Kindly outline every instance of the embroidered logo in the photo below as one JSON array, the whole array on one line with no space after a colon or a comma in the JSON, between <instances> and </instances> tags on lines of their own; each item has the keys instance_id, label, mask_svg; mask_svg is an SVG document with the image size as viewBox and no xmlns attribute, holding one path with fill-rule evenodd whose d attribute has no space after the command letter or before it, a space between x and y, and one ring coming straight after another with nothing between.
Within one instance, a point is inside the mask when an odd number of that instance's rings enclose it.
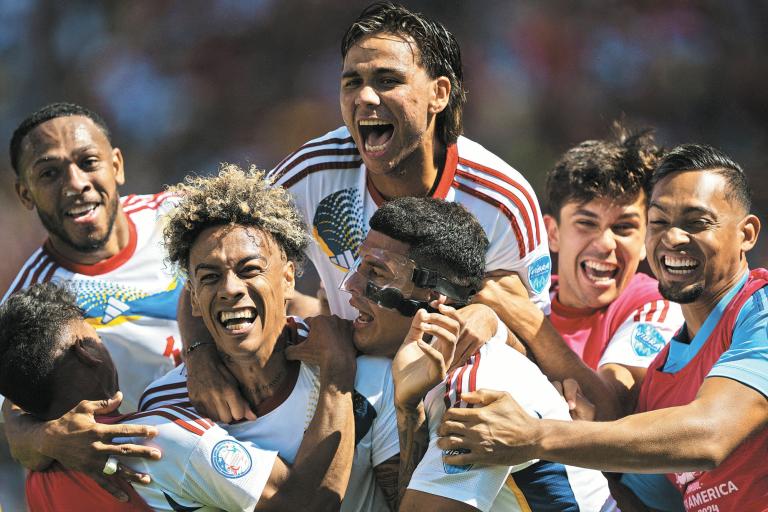
<instances>
[{"instance_id":1,"label":"embroidered logo","mask_svg":"<svg viewBox=\"0 0 768 512\"><path fill-rule=\"evenodd\" d=\"M646 357L654 355L658 353L663 348L666 343L661 333L652 325L644 323L639 323L634 326L631 336L631 345L635 353L639 356Z\"/></svg>"},{"instance_id":2,"label":"embroidered logo","mask_svg":"<svg viewBox=\"0 0 768 512\"><path fill-rule=\"evenodd\" d=\"M225 440L217 443L212 450L211 458L211 462L213 466L219 473L228 478L238 478L244 476L251 470L252 464L252 459L245 447L238 442L233 440Z\"/></svg>"},{"instance_id":3,"label":"embroidered logo","mask_svg":"<svg viewBox=\"0 0 768 512\"><path fill-rule=\"evenodd\" d=\"M462 465L454 465L448 464L443 461L444 470L446 474L458 474L466 472L470 470L473 466L472 464ZM456 450L443 450L443 456L457 455L470 452L469 450L463 449L458 449Z\"/></svg>"},{"instance_id":4,"label":"embroidered logo","mask_svg":"<svg viewBox=\"0 0 768 512\"><path fill-rule=\"evenodd\" d=\"M537 294L542 292L550 281L551 271L551 259L549 255L545 255L534 261L528 268L528 279L532 290Z\"/></svg>"}]
</instances>

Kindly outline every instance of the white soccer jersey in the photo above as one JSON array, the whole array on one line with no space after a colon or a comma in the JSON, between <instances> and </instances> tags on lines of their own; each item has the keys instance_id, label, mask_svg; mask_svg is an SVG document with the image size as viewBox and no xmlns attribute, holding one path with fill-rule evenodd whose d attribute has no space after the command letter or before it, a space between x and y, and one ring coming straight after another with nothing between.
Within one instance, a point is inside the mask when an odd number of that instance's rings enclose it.
<instances>
[{"instance_id":1,"label":"white soccer jersey","mask_svg":"<svg viewBox=\"0 0 768 512\"><path fill-rule=\"evenodd\" d=\"M130 195L121 198L122 207L128 218L130 236L128 245L119 253L111 258L94 265L79 265L63 260L54 253L47 242L27 260L4 297L3 302L12 293L39 282L56 281L67 282L76 296L78 305L84 310L87 321L95 328L108 349L117 369L124 398L121 410L129 413L137 409L139 395L152 381L165 374L180 362L181 340L176 321L177 304L185 282L166 264L162 238L165 213L176 203L168 192L154 195Z\"/></svg>"},{"instance_id":2,"label":"white soccer jersey","mask_svg":"<svg viewBox=\"0 0 768 512\"><path fill-rule=\"evenodd\" d=\"M122 458L122 463L135 470L151 475L151 483L147 485L135 484L134 488L151 509L161 511L195 510L200 511L248 511L254 509L268 480L277 456L277 451L258 448L252 442L236 439L210 420L178 406L168 406L129 415L118 422L122 423L152 425L158 427L158 434L154 439L132 438L120 438L118 442L130 442L158 448L162 454L161 460Z\"/></svg>"},{"instance_id":3,"label":"white soccer jersey","mask_svg":"<svg viewBox=\"0 0 768 512\"><path fill-rule=\"evenodd\" d=\"M312 140L284 159L270 174L272 181L290 190L313 235L313 242L306 252L324 283L331 310L334 314L350 319L358 314L348 303L349 297L337 289L355 259L369 228L368 221L384 200L367 179L366 169L350 134L345 126L316 139ZM520 173L478 144L461 136L456 144L448 147L445 166L431 196L461 203L480 221L490 242L486 258L486 270L508 270L517 272L526 286L533 301L548 314L551 266L547 238L535 192Z\"/></svg>"},{"instance_id":4,"label":"white soccer jersey","mask_svg":"<svg viewBox=\"0 0 768 512\"><path fill-rule=\"evenodd\" d=\"M506 328L501 326L496 335L470 358L466 364L448 374L444 382L432 389L424 399L430 436L427 452L413 474L408 488L459 501L483 511L588 511L597 512L613 508L607 484L601 472L543 461L530 461L515 467L503 466L454 466L443 463L444 452L437 447L437 431L447 407L468 407L461 399L462 393L483 389L506 391L532 416L571 421L566 403L538 368L521 354L506 345Z\"/></svg>"},{"instance_id":5,"label":"white soccer jersey","mask_svg":"<svg viewBox=\"0 0 768 512\"><path fill-rule=\"evenodd\" d=\"M367 356L360 356L357 360L354 399L356 445L350 481L342 506L342 511L387 511L388 507L382 492L376 483L373 468L399 453L399 442L394 404L394 393L391 372L391 360ZM292 392L282 404L272 411L256 420L221 426L239 441L248 441L261 448L276 451L287 463L293 463L304 434L315 412L320 384L315 367L301 364L300 374ZM141 399L140 411L171 405L191 409L186 384L186 367L181 365L151 385ZM297 321L296 326L299 339L307 336L307 326Z\"/></svg>"}]
</instances>

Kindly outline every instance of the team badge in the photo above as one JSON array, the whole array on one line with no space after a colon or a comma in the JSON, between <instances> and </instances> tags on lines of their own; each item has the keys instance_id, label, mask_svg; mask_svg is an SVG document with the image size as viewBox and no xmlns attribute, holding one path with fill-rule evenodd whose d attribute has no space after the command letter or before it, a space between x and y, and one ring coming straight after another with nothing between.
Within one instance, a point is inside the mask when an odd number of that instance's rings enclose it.
<instances>
[{"instance_id":1,"label":"team badge","mask_svg":"<svg viewBox=\"0 0 768 512\"><path fill-rule=\"evenodd\" d=\"M647 357L657 354L664 346L666 342L661 333L652 325L645 323L639 323L634 326L631 337L631 344L634 351L638 356Z\"/></svg>"},{"instance_id":2,"label":"team badge","mask_svg":"<svg viewBox=\"0 0 768 512\"><path fill-rule=\"evenodd\" d=\"M549 282L551 274L551 259L549 255L545 255L540 257L531 264L528 269L528 279L532 290L537 294L541 293L545 288Z\"/></svg>"},{"instance_id":3,"label":"team badge","mask_svg":"<svg viewBox=\"0 0 768 512\"><path fill-rule=\"evenodd\" d=\"M356 260L359 248L366 235L365 223L363 221L363 202L357 189L349 188L331 194L322 199L318 205L313 220L313 236L332 263L344 271L349 270Z\"/></svg>"},{"instance_id":4,"label":"team badge","mask_svg":"<svg viewBox=\"0 0 768 512\"><path fill-rule=\"evenodd\" d=\"M228 478L238 478L244 476L251 470L252 464L252 460L250 455L244 446L238 442L233 440L225 440L217 443L212 450L211 461L213 466L219 473Z\"/></svg>"},{"instance_id":5,"label":"team badge","mask_svg":"<svg viewBox=\"0 0 768 512\"><path fill-rule=\"evenodd\" d=\"M443 461L444 470L446 474L458 474L466 472L470 470L473 466L472 464L462 465L454 465L448 464ZM457 449L455 450L443 450L443 456L457 455L470 452L466 449Z\"/></svg>"}]
</instances>

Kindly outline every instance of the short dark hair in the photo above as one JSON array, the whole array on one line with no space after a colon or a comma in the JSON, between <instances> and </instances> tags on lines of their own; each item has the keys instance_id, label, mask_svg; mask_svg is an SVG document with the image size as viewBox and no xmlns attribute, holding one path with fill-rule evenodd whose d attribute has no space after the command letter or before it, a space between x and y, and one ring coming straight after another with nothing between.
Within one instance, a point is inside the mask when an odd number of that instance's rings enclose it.
<instances>
[{"instance_id":1,"label":"short dark hair","mask_svg":"<svg viewBox=\"0 0 768 512\"><path fill-rule=\"evenodd\" d=\"M437 271L454 284L469 287L477 290L481 288L485 270L485 255L489 242L482 227L473 215L460 204L433 198L424 198L402 197L387 202L374 213L369 222L371 229L410 245L408 256L420 265Z\"/></svg>"},{"instance_id":2,"label":"short dark hair","mask_svg":"<svg viewBox=\"0 0 768 512\"><path fill-rule=\"evenodd\" d=\"M74 295L67 289L51 283L41 283L11 295L0 308L0 392L14 403L32 415L43 417L50 408L54 393L51 389L56 365L56 358L62 330L69 322L83 319L83 312L76 304Z\"/></svg>"},{"instance_id":3,"label":"short dark hair","mask_svg":"<svg viewBox=\"0 0 768 512\"><path fill-rule=\"evenodd\" d=\"M652 177L652 186L656 185L661 179L675 172L695 170L696 171L713 171L723 176L727 184L726 198L730 201L736 200L748 214L751 210L751 192L747 178L741 166L725 153L718 149L708 145L688 143L677 146L668 152L660 161L657 168Z\"/></svg>"},{"instance_id":4,"label":"short dark hair","mask_svg":"<svg viewBox=\"0 0 768 512\"><path fill-rule=\"evenodd\" d=\"M560 221L560 211L565 204L571 201L583 204L597 198L610 198L619 203L629 203L637 199L640 192L650 192L650 179L661 152L655 144L652 129L646 129L632 133L618 123L614 123L614 135L611 139L585 141L573 147L566 152L547 175L545 194L548 212Z\"/></svg>"},{"instance_id":5,"label":"short dark hair","mask_svg":"<svg viewBox=\"0 0 768 512\"><path fill-rule=\"evenodd\" d=\"M433 79L443 75L450 80L451 88L448 104L444 110L436 116L436 131L440 140L445 144L454 144L463 131L463 108L466 101L466 93L463 88L463 74L460 47L454 36L440 23L426 18L423 14L414 12L401 5L388 2L377 2L365 8L359 16L346 31L341 43L341 54L343 60L352 46L370 35L381 33L390 33L408 37L417 46L419 62Z\"/></svg>"},{"instance_id":6,"label":"short dark hair","mask_svg":"<svg viewBox=\"0 0 768 512\"><path fill-rule=\"evenodd\" d=\"M10 153L11 165L18 177L20 173L19 167L19 161L21 154L21 143L25 136L36 127L45 122L55 118L71 116L83 116L92 120L102 131L110 143L112 144L110 132L103 118L96 113L84 107L73 103L61 102L57 102L45 106L33 113L21 122L14 132L11 139L10 146Z\"/></svg>"}]
</instances>

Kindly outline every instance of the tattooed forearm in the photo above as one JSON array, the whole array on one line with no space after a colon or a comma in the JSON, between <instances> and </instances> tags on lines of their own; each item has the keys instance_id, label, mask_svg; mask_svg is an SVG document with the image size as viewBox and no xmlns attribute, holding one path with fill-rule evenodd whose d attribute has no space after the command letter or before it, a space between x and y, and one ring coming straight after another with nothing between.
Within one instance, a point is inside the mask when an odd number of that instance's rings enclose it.
<instances>
[{"instance_id":1,"label":"tattooed forearm","mask_svg":"<svg viewBox=\"0 0 768 512\"><path fill-rule=\"evenodd\" d=\"M402 499L413 472L422 458L427 449L429 441L429 437L423 402L415 408L397 408L397 418L400 447L400 457L398 487L398 504Z\"/></svg>"}]
</instances>

